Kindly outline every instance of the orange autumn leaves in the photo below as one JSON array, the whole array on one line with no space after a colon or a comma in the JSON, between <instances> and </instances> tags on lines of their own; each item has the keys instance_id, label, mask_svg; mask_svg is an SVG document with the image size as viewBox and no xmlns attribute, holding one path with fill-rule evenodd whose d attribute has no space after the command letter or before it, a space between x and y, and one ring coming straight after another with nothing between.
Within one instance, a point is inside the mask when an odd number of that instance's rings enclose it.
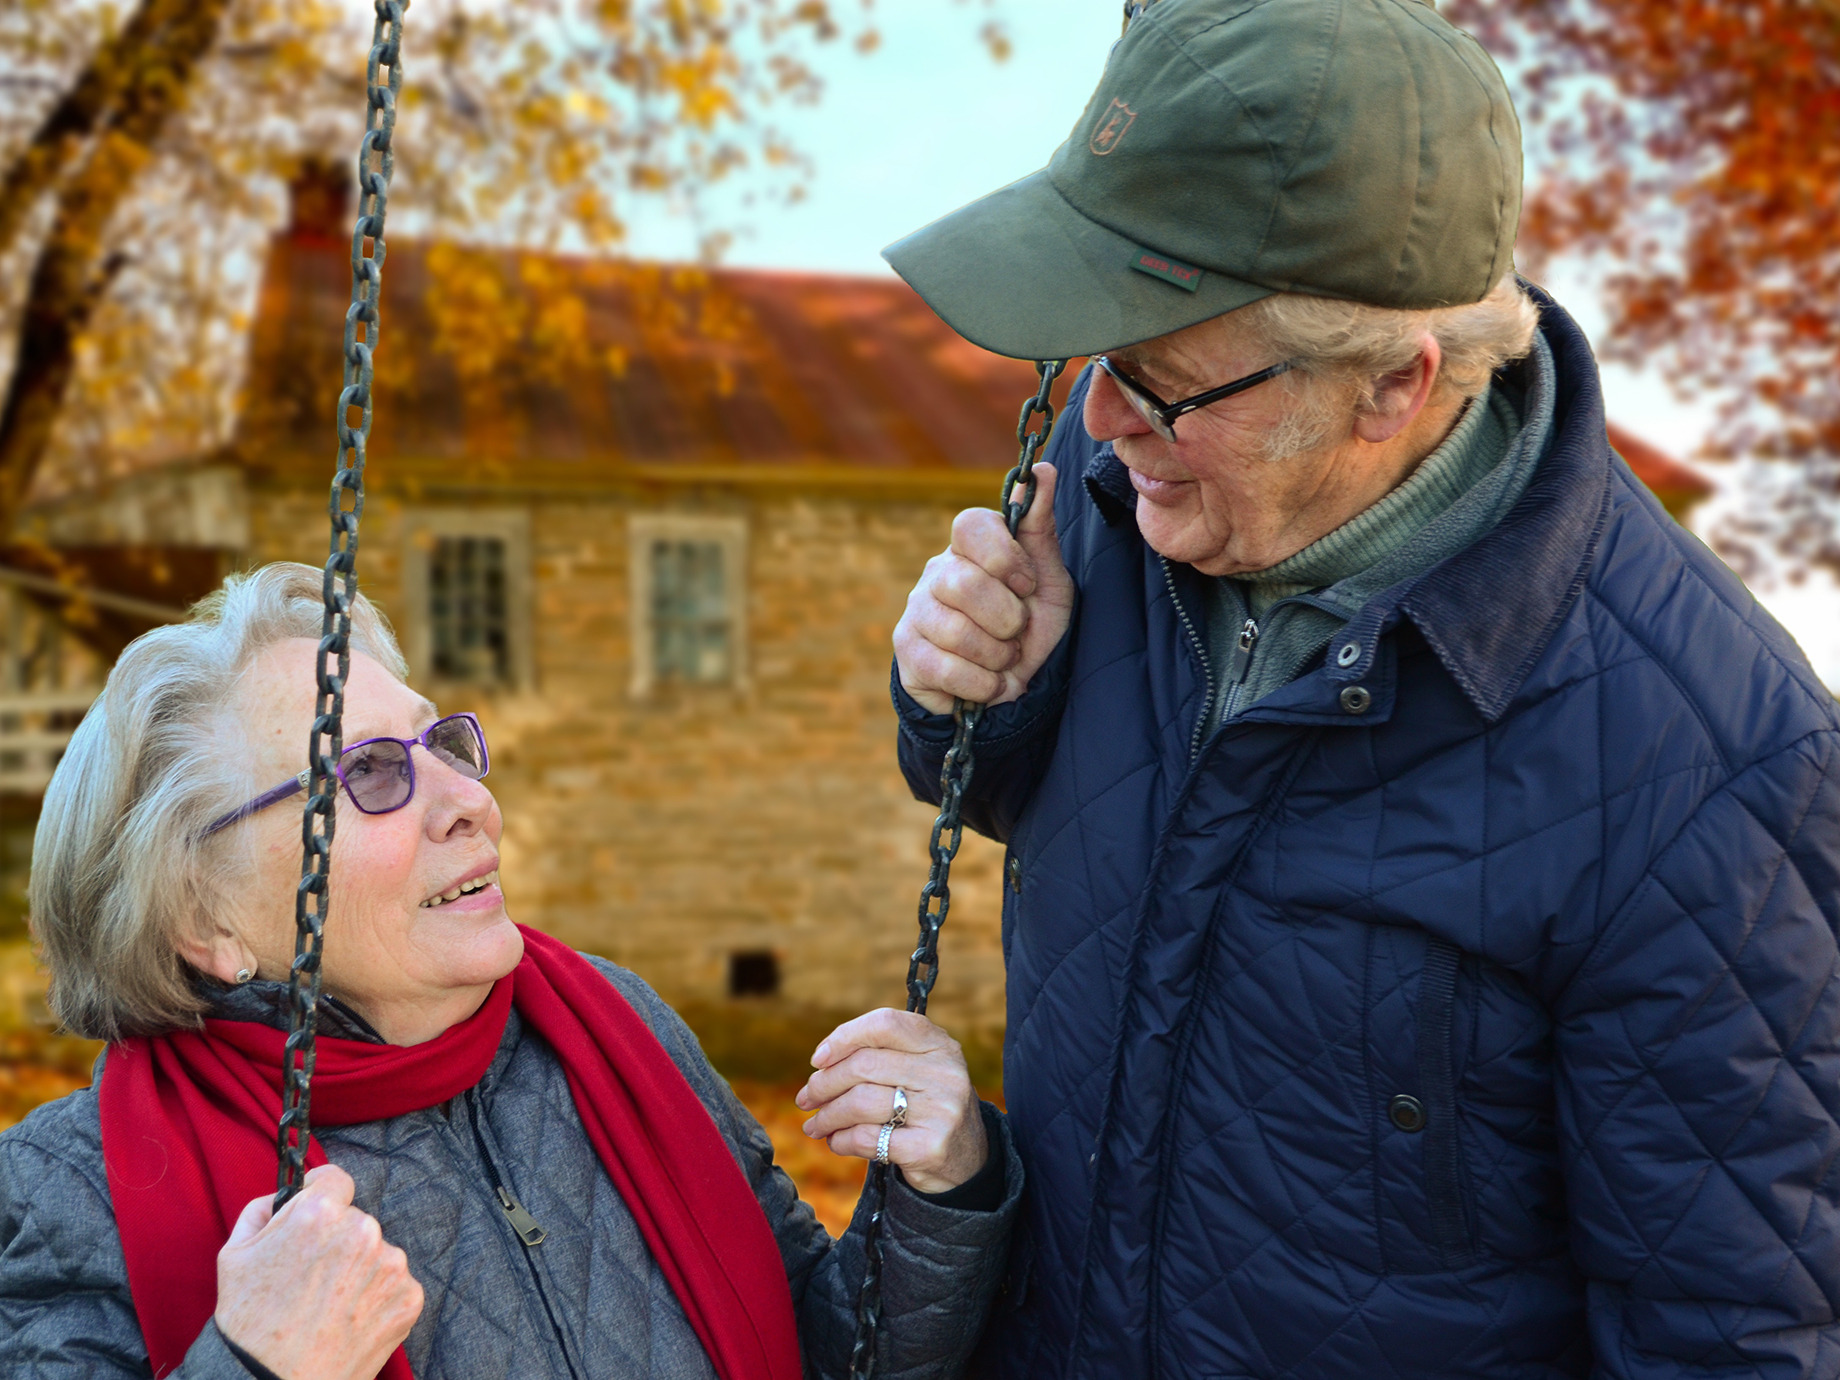
<instances>
[{"instance_id":1,"label":"orange autumn leaves","mask_svg":"<svg viewBox=\"0 0 1840 1380\"><path fill-rule=\"evenodd\" d=\"M282 189L305 154L350 164L357 141L372 6L365 0L18 0L0 9L0 245L0 324L13 348L0 405L0 525L8 525L54 448L65 462L66 484L99 479L125 455L197 454L221 440L233 414L249 294ZM395 226L425 238L595 252L618 251L631 197L645 193L693 201L702 187L749 169L766 195L796 196L806 169L770 123L777 106L817 98L812 44L868 25L863 0L416 0L407 21ZM475 319L448 332L466 365L503 356L491 301L478 301ZM582 333L566 297L540 311L538 348L553 354ZM455 312L466 306L467 274L456 272ZM720 248L722 227L709 227L709 250Z\"/></svg>"},{"instance_id":2,"label":"orange autumn leaves","mask_svg":"<svg viewBox=\"0 0 1840 1380\"><path fill-rule=\"evenodd\" d=\"M1835 512L1840 509L1840 0L1446 0L1442 11L1475 31L1500 56L1520 88L1535 155L1523 241L1530 263L1559 252L1592 256L1602 265L1612 319L1611 354L1657 367L1690 390L1730 391L1716 447L1727 455L1755 454L1792 463L1798 472L1752 532L1800 558L1840 568Z\"/></svg>"}]
</instances>

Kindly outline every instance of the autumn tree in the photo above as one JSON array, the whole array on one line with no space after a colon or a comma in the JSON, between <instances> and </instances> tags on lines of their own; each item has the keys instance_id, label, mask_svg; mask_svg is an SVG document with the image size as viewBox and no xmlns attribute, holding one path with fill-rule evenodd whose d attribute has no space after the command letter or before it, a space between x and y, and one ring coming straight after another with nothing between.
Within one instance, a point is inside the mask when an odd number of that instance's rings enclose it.
<instances>
[{"instance_id":1,"label":"autumn tree","mask_svg":"<svg viewBox=\"0 0 1840 1380\"><path fill-rule=\"evenodd\" d=\"M1523 236L1523 261L1535 269L1561 255L1598 267L1611 320L1607 353L1658 370L1683 393L1722 399L1722 421L1709 447L1717 457L1761 456L1758 502L1722 534L1724 551L1741 564L1762 545L1840 571L1840 152L1840 0L1446 0L1441 9L1492 47L1520 87L1533 178Z\"/></svg>"},{"instance_id":2,"label":"autumn tree","mask_svg":"<svg viewBox=\"0 0 1840 1380\"><path fill-rule=\"evenodd\" d=\"M10 527L54 438L95 454L190 442L225 423L248 288L280 187L306 155L350 160L360 125L371 6L363 0L12 0L0 10L0 305L12 365L0 410L0 527ZM768 195L797 196L805 168L769 121L775 106L816 98L811 45L841 38L874 46L862 0L468 0L415 0L407 21L394 228L424 235L601 251L618 250L630 201L638 195L692 196L713 182L743 173L760 178ZM719 252L724 227L715 226L704 247ZM985 41L999 49L1002 29L987 23Z\"/></svg>"}]
</instances>

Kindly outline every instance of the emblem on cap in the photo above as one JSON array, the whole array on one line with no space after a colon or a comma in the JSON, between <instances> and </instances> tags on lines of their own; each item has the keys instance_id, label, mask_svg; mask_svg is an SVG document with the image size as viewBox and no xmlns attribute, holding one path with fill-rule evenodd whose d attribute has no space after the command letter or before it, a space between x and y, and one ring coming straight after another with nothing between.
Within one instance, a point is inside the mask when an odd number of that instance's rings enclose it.
<instances>
[{"instance_id":1,"label":"emblem on cap","mask_svg":"<svg viewBox=\"0 0 1840 1380\"><path fill-rule=\"evenodd\" d=\"M1122 100L1115 97L1102 115L1089 141L1089 148L1094 155L1103 156L1111 153L1122 139L1136 118L1136 113Z\"/></svg>"},{"instance_id":2,"label":"emblem on cap","mask_svg":"<svg viewBox=\"0 0 1840 1380\"><path fill-rule=\"evenodd\" d=\"M1139 271L1173 284L1192 293L1198 290L1205 272L1197 267L1181 263L1149 250L1138 249L1130 266Z\"/></svg>"}]
</instances>

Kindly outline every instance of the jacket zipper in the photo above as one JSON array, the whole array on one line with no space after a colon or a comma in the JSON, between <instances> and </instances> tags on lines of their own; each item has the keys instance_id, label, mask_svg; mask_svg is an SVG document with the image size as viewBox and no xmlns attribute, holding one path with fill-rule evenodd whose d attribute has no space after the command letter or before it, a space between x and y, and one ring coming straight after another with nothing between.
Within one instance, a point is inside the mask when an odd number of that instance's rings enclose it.
<instances>
[{"instance_id":1,"label":"jacket zipper","mask_svg":"<svg viewBox=\"0 0 1840 1380\"><path fill-rule=\"evenodd\" d=\"M1253 658L1253 653L1260 636L1259 624L1252 618L1248 617L1245 621L1236 641L1235 670L1235 683L1243 685L1248 678Z\"/></svg>"},{"instance_id":2,"label":"jacket zipper","mask_svg":"<svg viewBox=\"0 0 1840 1380\"><path fill-rule=\"evenodd\" d=\"M470 1090L464 1095L470 1127L496 1199L512 1228L526 1249L526 1258L538 1295L556 1338L569 1375L575 1380L581 1379L571 1356L567 1338L549 1298L542 1274L529 1252L542 1243L548 1234L519 1202L502 1180L478 1120L480 1113L475 1090Z\"/></svg>"},{"instance_id":3,"label":"jacket zipper","mask_svg":"<svg viewBox=\"0 0 1840 1380\"><path fill-rule=\"evenodd\" d=\"M1255 649L1261 635L1260 626L1253 618L1247 617L1236 639L1232 662L1232 676L1223 696L1220 718L1222 724L1234 716L1245 706L1245 691L1253 661Z\"/></svg>"},{"instance_id":4,"label":"jacket zipper","mask_svg":"<svg viewBox=\"0 0 1840 1380\"><path fill-rule=\"evenodd\" d=\"M1168 591L1204 672L1206 689L1200 714L1191 737L1189 752L1189 762L1192 767L1200 752L1203 737L1210 719L1216 693L1214 672L1204 642L1200 637L1176 588L1170 561L1165 557L1159 557Z\"/></svg>"}]
</instances>

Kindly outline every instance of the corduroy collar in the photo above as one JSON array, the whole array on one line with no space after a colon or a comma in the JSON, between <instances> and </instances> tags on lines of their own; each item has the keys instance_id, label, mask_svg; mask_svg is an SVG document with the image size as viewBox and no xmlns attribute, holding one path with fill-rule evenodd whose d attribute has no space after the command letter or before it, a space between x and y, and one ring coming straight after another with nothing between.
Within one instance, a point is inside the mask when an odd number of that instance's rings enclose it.
<instances>
[{"instance_id":1,"label":"corduroy collar","mask_svg":"<svg viewBox=\"0 0 1840 1380\"><path fill-rule=\"evenodd\" d=\"M1571 317L1544 290L1526 285L1541 310L1541 329L1554 356L1558 381L1553 430L1546 453L1522 499L1489 534L1398 592L1398 609L1418 627L1454 679L1489 723L1498 720L1545 650L1585 584L1607 514L1611 467L1600 378L1588 341Z\"/></svg>"}]
</instances>

